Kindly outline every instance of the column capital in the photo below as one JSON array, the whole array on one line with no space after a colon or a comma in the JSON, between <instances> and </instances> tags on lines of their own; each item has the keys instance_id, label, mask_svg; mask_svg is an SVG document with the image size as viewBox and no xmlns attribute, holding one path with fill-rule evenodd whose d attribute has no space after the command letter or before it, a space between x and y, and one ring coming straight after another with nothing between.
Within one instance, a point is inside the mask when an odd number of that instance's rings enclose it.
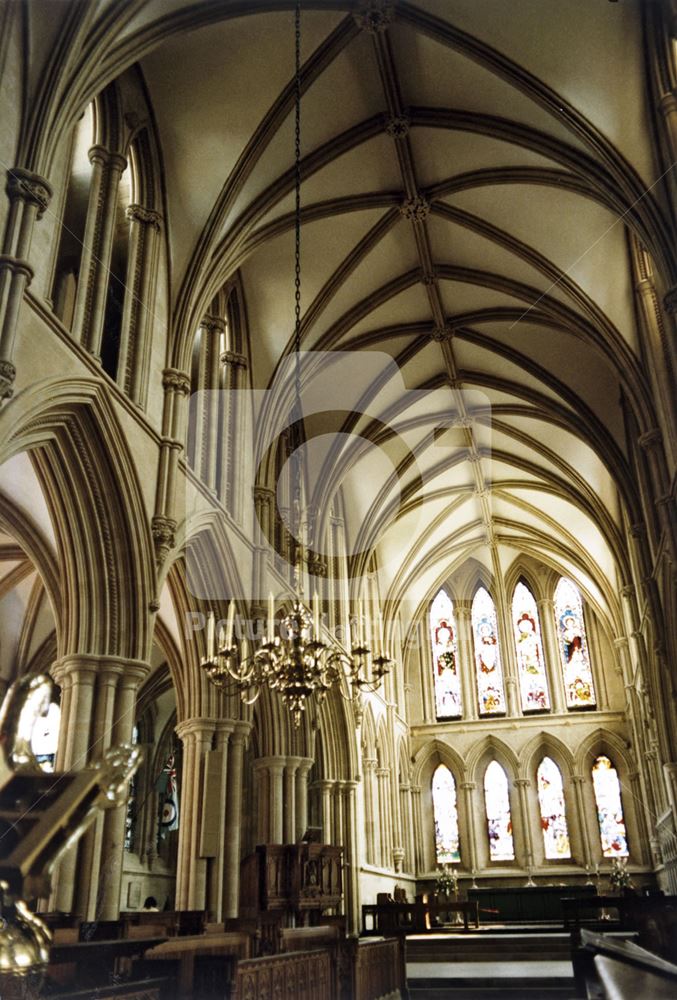
<instances>
[{"instance_id":1,"label":"column capital","mask_svg":"<svg viewBox=\"0 0 677 1000\"><path fill-rule=\"evenodd\" d=\"M253 767L255 771L262 770L267 770L272 774L282 774L286 765L287 757L270 756L258 758L253 762Z\"/></svg>"},{"instance_id":2,"label":"column capital","mask_svg":"<svg viewBox=\"0 0 677 1000\"><path fill-rule=\"evenodd\" d=\"M37 218L41 219L49 204L53 193L51 185L44 177L17 166L7 170L7 181L6 188L7 194L11 201L19 199L37 207Z\"/></svg>"},{"instance_id":3,"label":"column capital","mask_svg":"<svg viewBox=\"0 0 677 1000\"><path fill-rule=\"evenodd\" d=\"M616 649L627 649L629 644L628 638L624 636L614 638L613 644Z\"/></svg>"},{"instance_id":4,"label":"column capital","mask_svg":"<svg viewBox=\"0 0 677 1000\"><path fill-rule=\"evenodd\" d=\"M541 608L548 610L554 609L554 600L549 597L543 597L536 600L537 608L541 611Z\"/></svg>"},{"instance_id":5,"label":"column capital","mask_svg":"<svg viewBox=\"0 0 677 1000\"><path fill-rule=\"evenodd\" d=\"M95 143L88 151L88 157L91 164L98 163L102 165L111 167L121 172L127 167L127 159L121 154L112 152L103 146Z\"/></svg>"},{"instance_id":6,"label":"column capital","mask_svg":"<svg viewBox=\"0 0 677 1000\"><path fill-rule=\"evenodd\" d=\"M191 388L191 382L190 375L178 369L172 368L163 369L162 385L164 390L177 393L184 395L189 395Z\"/></svg>"},{"instance_id":7,"label":"column capital","mask_svg":"<svg viewBox=\"0 0 677 1000\"><path fill-rule=\"evenodd\" d=\"M6 359L0 360L0 399L8 399L13 395L14 387L14 382L16 378L16 368L14 364Z\"/></svg>"},{"instance_id":8,"label":"column capital","mask_svg":"<svg viewBox=\"0 0 677 1000\"><path fill-rule=\"evenodd\" d=\"M199 325L200 329L204 330L209 334L224 333L226 325L224 319L220 317L208 314L202 318Z\"/></svg>"},{"instance_id":9,"label":"column capital","mask_svg":"<svg viewBox=\"0 0 677 1000\"><path fill-rule=\"evenodd\" d=\"M625 584L621 589L621 594L624 598L629 599L634 596L635 592L635 587L631 584Z\"/></svg>"},{"instance_id":10,"label":"column capital","mask_svg":"<svg viewBox=\"0 0 677 1000\"><path fill-rule=\"evenodd\" d=\"M377 777L384 778L389 777L390 773L390 769L386 767L377 767L376 770Z\"/></svg>"},{"instance_id":11,"label":"column capital","mask_svg":"<svg viewBox=\"0 0 677 1000\"><path fill-rule=\"evenodd\" d=\"M573 774L571 778L572 783L579 785L585 783L586 779L584 775L577 774Z\"/></svg>"},{"instance_id":12,"label":"column capital","mask_svg":"<svg viewBox=\"0 0 677 1000\"><path fill-rule=\"evenodd\" d=\"M236 367L247 368L247 359L245 355L230 351L225 351L220 354L219 358L221 365L231 365Z\"/></svg>"},{"instance_id":13,"label":"column capital","mask_svg":"<svg viewBox=\"0 0 677 1000\"><path fill-rule=\"evenodd\" d=\"M183 742L188 736L201 736L213 734L216 723L216 720L203 717L196 717L179 722L175 728L175 732Z\"/></svg>"},{"instance_id":14,"label":"column capital","mask_svg":"<svg viewBox=\"0 0 677 1000\"><path fill-rule=\"evenodd\" d=\"M459 783L460 788L465 791L470 791L474 790L477 786L476 787L476 782L470 781L464 781Z\"/></svg>"},{"instance_id":15,"label":"column capital","mask_svg":"<svg viewBox=\"0 0 677 1000\"><path fill-rule=\"evenodd\" d=\"M513 780L516 787L522 788L526 788L531 786L531 782L529 778L517 778Z\"/></svg>"},{"instance_id":16,"label":"column capital","mask_svg":"<svg viewBox=\"0 0 677 1000\"><path fill-rule=\"evenodd\" d=\"M161 228L162 216L159 212L149 209L137 204L130 204L125 211L126 218L131 221L135 221L148 226L159 232Z\"/></svg>"}]
</instances>

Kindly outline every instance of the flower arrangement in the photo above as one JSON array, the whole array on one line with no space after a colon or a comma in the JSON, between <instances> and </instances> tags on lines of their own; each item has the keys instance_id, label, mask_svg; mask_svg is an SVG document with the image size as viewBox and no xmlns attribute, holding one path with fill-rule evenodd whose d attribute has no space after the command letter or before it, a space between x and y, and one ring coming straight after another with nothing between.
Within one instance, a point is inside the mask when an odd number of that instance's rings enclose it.
<instances>
[{"instance_id":1,"label":"flower arrangement","mask_svg":"<svg viewBox=\"0 0 677 1000\"><path fill-rule=\"evenodd\" d=\"M612 886L619 889L632 887L631 876L627 869L627 858L617 858L612 859L612 866L609 878Z\"/></svg>"},{"instance_id":2,"label":"flower arrangement","mask_svg":"<svg viewBox=\"0 0 677 1000\"><path fill-rule=\"evenodd\" d=\"M436 880L436 891L449 896L456 892L458 888L458 878L456 873L450 865L444 864Z\"/></svg>"}]
</instances>

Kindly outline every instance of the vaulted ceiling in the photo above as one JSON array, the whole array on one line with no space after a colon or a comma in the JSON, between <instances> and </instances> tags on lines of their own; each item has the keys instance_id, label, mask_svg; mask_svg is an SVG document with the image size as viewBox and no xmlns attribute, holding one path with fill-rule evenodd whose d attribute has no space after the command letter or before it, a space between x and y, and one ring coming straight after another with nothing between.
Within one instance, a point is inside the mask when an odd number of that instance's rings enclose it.
<instances>
[{"instance_id":1,"label":"vaulted ceiling","mask_svg":"<svg viewBox=\"0 0 677 1000\"><path fill-rule=\"evenodd\" d=\"M505 571L519 553L531 554L572 574L607 614L622 563L621 508L635 503L629 488L622 397L639 420L650 410L650 388L641 366L628 245L628 226L663 263L669 243L647 125L639 6L582 0L432 0L364 5L303 2L302 197L302 277L303 349L343 352L331 362L316 354L308 363L305 408L313 437L316 501L324 505L341 489L354 552L376 545L383 593L416 609L453 567L472 556L491 573ZM254 386L266 390L293 342L293 5L281 2L158 2L98 6L119 22L88 71L91 92L138 60L155 117L164 166L175 358L218 288L240 270L247 309Z\"/></svg>"}]
</instances>

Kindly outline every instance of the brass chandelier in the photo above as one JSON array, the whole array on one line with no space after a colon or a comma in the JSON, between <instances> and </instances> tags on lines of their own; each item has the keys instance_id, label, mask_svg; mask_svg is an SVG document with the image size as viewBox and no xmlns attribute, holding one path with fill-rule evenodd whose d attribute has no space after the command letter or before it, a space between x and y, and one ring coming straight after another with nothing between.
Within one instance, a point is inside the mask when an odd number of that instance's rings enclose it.
<instances>
[{"instance_id":1,"label":"brass chandelier","mask_svg":"<svg viewBox=\"0 0 677 1000\"><path fill-rule=\"evenodd\" d=\"M376 691L393 663L385 652L381 617L379 653L374 657L365 639L361 604L358 614L357 640L349 654L335 643L325 643L321 636L320 602L317 593L313 596L312 613L303 600L303 574L304 546L302 537L301 440L296 440L292 456L294 479L292 547L294 552L294 599L291 607L276 618L273 595L269 595L267 629L255 652L249 653L246 639L234 640L235 604L230 601L226 626L219 629L218 642L213 612L207 618L207 654L200 662L211 682L222 689L235 688L245 703L254 704L264 687L277 692L291 713L294 726L298 728L309 698L314 695L321 702L335 685L344 698L353 700L363 691ZM301 199L300 117L301 105L301 31L300 0L295 5L295 196L295 395L293 427L302 427L300 352L301 348L301 274L300 265Z\"/></svg>"}]
</instances>

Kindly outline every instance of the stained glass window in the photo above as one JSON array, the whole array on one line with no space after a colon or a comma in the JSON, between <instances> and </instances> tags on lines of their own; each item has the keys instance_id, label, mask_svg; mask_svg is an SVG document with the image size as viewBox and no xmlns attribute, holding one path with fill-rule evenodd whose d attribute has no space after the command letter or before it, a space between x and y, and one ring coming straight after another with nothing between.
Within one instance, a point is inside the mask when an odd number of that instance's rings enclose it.
<instances>
[{"instance_id":1,"label":"stained glass window","mask_svg":"<svg viewBox=\"0 0 677 1000\"><path fill-rule=\"evenodd\" d=\"M435 836L436 857L438 865L460 862L458 819L455 782L450 770L444 765L440 763L433 775L432 789Z\"/></svg>"},{"instance_id":2,"label":"stained glass window","mask_svg":"<svg viewBox=\"0 0 677 1000\"><path fill-rule=\"evenodd\" d=\"M537 773L538 794L545 853L545 859L571 858L571 853L566 816L562 777L559 768L550 757L545 756L539 766Z\"/></svg>"},{"instance_id":3,"label":"stained glass window","mask_svg":"<svg viewBox=\"0 0 677 1000\"><path fill-rule=\"evenodd\" d=\"M431 638L434 668L435 686L436 714L438 719L461 717L462 711L462 703L457 650L457 634L452 600L445 591L441 590L432 603L430 615Z\"/></svg>"},{"instance_id":4,"label":"stained glass window","mask_svg":"<svg viewBox=\"0 0 677 1000\"><path fill-rule=\"evenodd\" d=\"M595 706L596 701L583 616L583 608L580 592L570 580L562 577L555 591L555 611L558 629L567 702L568 708Z\"/></svg>"},{"instance_id":5,"label":"stained glass window","mask_svg":"<svg viewBox=\"0 0 677 1000\"><path fill-rule=\"evenodd\" d=\"M490 855L491 861L514 860L514 849L508 785L508 781L505 771L499 763L494 760L487 767L484 780L484 788Z\"/></svg>"},{"instance_id":6,"label":"stained glass window","mask_svg":"<svg viewBox=\"0 0 677 1000\"><path fill-rule=\"evenodd\" d=\"M550 701L537 606L532 593L523 582L518 582L513 595L512 612L520 687L522 708L524 712L546 710L550 708Z\"/></svg>"},{"instance_id":7,"label":"stained glass window","mask_svg":"<svg viewBox=\"0 0 677 1000\"><path fill-rule=\"evenodd\" d=\"M621 800L620 784L617 772L609 758L603 755L595 760L592 770L593 783L596 802L603 857L628 857L627 836Z\"/></svg>"},{"instance_id":8,"label":"stained glass window","mask_svg":"<svg viewBox=\"0 0 677 1000\"><path fill-rule=\"evenodd\" d=\"M474 597L471 614L474 642L479 709L481 715L489 715L505 712L505 699L499 649L496 613L493 600L485 588L480 586Z\"/></svg>"}]
</instances>

